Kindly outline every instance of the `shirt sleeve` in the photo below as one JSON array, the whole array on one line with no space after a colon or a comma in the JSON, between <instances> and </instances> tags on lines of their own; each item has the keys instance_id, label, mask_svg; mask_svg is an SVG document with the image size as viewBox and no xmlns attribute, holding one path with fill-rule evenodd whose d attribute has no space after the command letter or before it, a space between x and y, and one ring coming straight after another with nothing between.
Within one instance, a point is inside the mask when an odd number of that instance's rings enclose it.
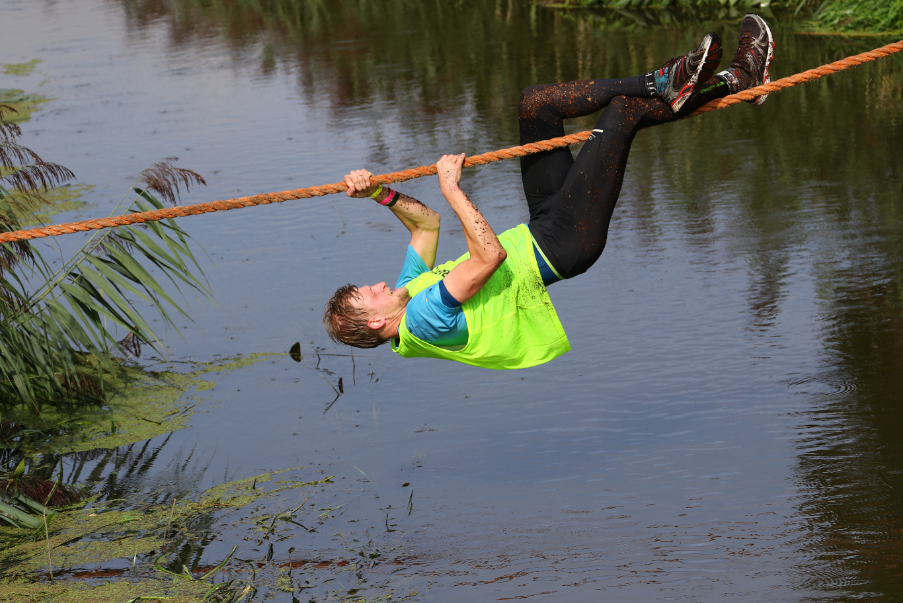
<instances>
[{"instance_id":1,"label":"shirt sleeve","mask_svg":"<svg viewBox=\"0 0 903 603\"><path fill-rule=\"evenodd\" d=\"M404 286L409 282L418 276L430 270L423 261L411 245L408 245L406 252L405 258L399 278L394 288L399 288Z\"/></svg>"},{"instance_id":2,"label":"shirt sleeve","mask_svg":"<svg viewBox=\"0 0 903 603\"><path fill-rule=\"evenodd\" d=\"M468 339L468 329L464 312L459 304L452 308L442 302L441 281L416 294L408 303L406 309L406 324L409 331L419 339L438 346L456 346L466 344Z\"/></svg>"}]
</instances>

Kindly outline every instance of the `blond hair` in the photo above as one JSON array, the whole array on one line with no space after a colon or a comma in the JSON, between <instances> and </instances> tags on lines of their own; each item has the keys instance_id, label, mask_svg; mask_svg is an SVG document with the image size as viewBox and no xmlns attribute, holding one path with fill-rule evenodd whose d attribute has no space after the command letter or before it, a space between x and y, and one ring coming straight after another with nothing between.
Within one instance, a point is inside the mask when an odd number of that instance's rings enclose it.
<instances>
[{"instance_id":1,"label":"blond hair","mask_svg":"<svg viewBox=\"0 0 903 603\"><path fill-rule=\"evenodd\" d=\"M385 343L389 339L384 339L377 330L370 328L368 323L369 315L368 311L360 306L362 299L357 286L348 284L339 288L327 303L324 309L323 324L328 335L333 341L360 348L375 348Z\"/></svg>"}]
</instances>

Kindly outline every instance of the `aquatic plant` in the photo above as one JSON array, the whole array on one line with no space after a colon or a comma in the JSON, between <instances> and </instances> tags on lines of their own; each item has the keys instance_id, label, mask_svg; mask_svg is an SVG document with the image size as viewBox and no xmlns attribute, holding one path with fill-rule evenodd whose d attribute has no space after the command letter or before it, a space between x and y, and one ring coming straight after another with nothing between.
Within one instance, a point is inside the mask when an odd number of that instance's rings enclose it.
<instances>
[{"instance_id":1,"label":"aquatic plant","mask_svg":"<svg viewBox=\"0 0 903 603\"><path fill-rule=\"evenodd\" d=\"M2 486L0 490L0 521L18 528L34 530L41 526L48 516L52 517L55 513L20 491L19 486L24 477L25 463L23 459L11 475L1 477ZM55 494L55 487L47 493L45 503ZM32 515L37 514L41 519Z\"/></svg>"},{"instance_id":2,"label":"aquatic plant","mask_svg":"<svg viewBox=\"0 0 903 603\"><path fill-rule=\"evenodd\" d=\"M160 281L167 280L180 294L184 286L210 298L202 270L188 244L188 235L171 220L96 233L57 268L44 259L36 244L25 241L0 245L0 411L28 406L33 416L40 417L45 404L67 412L82 406L102 404L108 395L109 376L121 374L124 359L138 355L144 344L165 357L165 350L146 313L150 307L166 328L174 326L175 316L190 317ZM37 153L18 143L22 129L10 119L17 111L9 105L0 105L0 232L19 230L22 216L45 204L44 194L75 176L67 168L43 160ZM181 186L206 183L198 173L174 166L174 158L169 158L144 171L113 211L132 212L163 208L158 196L170 203L177 203ZM145 304L139 312L138 303Z\"/></svg>"},{"instance_id":3,"label":"aquatic plant","mask_svg":"<svg viewBox=\"0 0 903 603\"><path fill-rule=\"evenodd\" d=\"M62 467L56 482L25 474L26 464L24 458L12 473L0 473L0 524L5 523L17 528L34 530L43 526L45 522L53 518L57 514L49 506L64 506L79 502L83 497L83 490L63 483Z\"/></svg>"},{"instance_id":4,"label":"aquatic plant","mask_svg":"<svg viewBox=\"0 0 903 603\"><path fill-rule=\"evenodd\" d=\"M545 5L563 7L594 7L618 9L658 9L679 8L711 10L730 10L727 15L715 14L716 19L726 16L736 17L746 11L766 11L770 9L788 10L807 19L808 27L821 30L852 32L898 32L903 30L903 0L546 0Z\"/></svg>"},{"instance_id":5,"label":"aquatic plant","mask_svg":"<svg viewBox=\"0 0 903 603\"><path fill-rule=\"evenodd\" d=\"M700 7L725 7L741 9L777 7L795 7L807 4L811 0L550 0L545 4L557 4L569 6L602 6L614 8L666 8L678 5L684 5Z\"/></svg>"},{"instance_id":6,"label":"aquatic plant","mask_svg":"<svg viewBox=\"0 0 903 603\"><path fill-rule=\"evenodd\" d=\"M818 7L812 17L813 22L817 25L831 30L850 31L896 32L903 31L903 0L825 0Z\"/></svg>"},{"instance_id":7,"label":"aquatic plant","mask_svg":"<svg viewBox=\"0 0 903 603\"><path fill-rule=\"evenodd\" d=\"M67 595L77 601L123 601L160 598L189 601L246 601L260 591L264 601L276 592L320 591L320 584L336 589L335 598L363 590L388 589L379 583L363 585L356 575L366 573L368 578L380 577L381 571L372 572L388 552L397 549L388 538L349 542L336 559L325 559L299 542L298 553L286 543L300 528L307 537L334 523L330 501L336 485L331 475L299 466L222 483L205 491L123 505L121 500L92 500L90 504L58 513L45 531L42 514L36 516L32 532L0 526L0 600L49 599L57 600ZM222 537L225 526L245 536L210 559L213 542ZM142 447L135 457L155 457L159 447L148 450ZM51 573L57 578L51 583L34 578ZM124 569L119 562L125 556L132 564Z\"/></svg>"}]
</instances>

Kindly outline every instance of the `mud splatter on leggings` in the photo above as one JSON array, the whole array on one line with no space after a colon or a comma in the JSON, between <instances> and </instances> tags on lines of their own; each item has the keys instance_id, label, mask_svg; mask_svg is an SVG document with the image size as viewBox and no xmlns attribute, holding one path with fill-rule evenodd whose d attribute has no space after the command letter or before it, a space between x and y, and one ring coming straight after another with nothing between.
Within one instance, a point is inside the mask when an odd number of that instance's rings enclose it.
<instances>
[{"instance_id":1,"label":"mud splatter on leggings","mask_svg":"<svg viewBox=\"0 0 903 603\"><path fill-rule=\"evenodd\" d=\"M665 104L656 98L648 98L643 87L637 89L635 77L618 80L589 80L531 87L523 91L519 106L519 117L521 144L565 135L563 119L588 115L607 107L599 119L594 133L574 159L569 149L561 148L521 158L522 178L530 212L530 229L538 244L560 275L569 278L582 274L594 264L604 250L610 221L620 192L630 147L637 132L643 128L672 121L677 118ZM710 82L715 87L703 97L687 104L680 114L687 114L705 102L727 94L727 87L714 77Z\"/></svg>"}]
</instances>

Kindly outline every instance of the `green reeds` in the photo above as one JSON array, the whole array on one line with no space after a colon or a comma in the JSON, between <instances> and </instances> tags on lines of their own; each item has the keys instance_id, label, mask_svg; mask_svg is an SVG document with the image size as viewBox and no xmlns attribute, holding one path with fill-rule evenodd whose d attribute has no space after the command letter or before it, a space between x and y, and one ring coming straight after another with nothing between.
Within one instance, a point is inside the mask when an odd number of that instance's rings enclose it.
<instances>
[{"instance_id":1,"label":"green reeds","mask_svg":"<svg viewBox=\"0 0 903 603\"><path fill-rule=\"evenodd\" d=\"M190 317L170 291L180 294L187 288L210 298L200 267L188 243L188 235L171 220L97 232L57 268L43 258L38 245L25 241L0 245L0 412L28 406L38 418L46 405L68 413L82 406L102 404L108 395L110 376L121 374L123 358L139 355L143 344L165 357L165 350L146 313L152 310L166 328L175 327L174 316ZM37 154L17 142L22 130L6 118L16 111L8 105L0 105L0 231L15 231L20 226L17 216L41 206L43 193L74 176L67 168L43 161ZM205 183L197 173L173 166L172 157L145 170L114 211L136 212L164 208L158 197L175 204L181 185Z\"/></svg>"},{"instance_id":2,"label":"green reeds","mask_svg":"<svg viewBox=\"0 0 903 603\"><path fill-rule=\"evenodd\" d=\"M832 30L847 32L851 31L899 33L903 31L903 0L824 0L818 6L812 17L812 21L818 26Z\"/></svg>"},{"instance_id":3,"label":"green reeds","mask_svg":"<svg viewBox=\"0 0 903 603\"><path fill-rule=\"evenodd\" d=\"M903 33L903 0L547 0L544 4L565 7L599 7L615 9L664 9L677 7L707 9L732 9L740 14L744 11L757 12L769 9L788 10L805 19L807 27L820 31L878 33Z\"/></svg>"},{"instance_id":4,"label":"green reeds","mask_svg":"<svg viewBox=\"0 0 903 603\"><path fill-rule=\"evenodd\" d=\"M783 8L795 9L810 4L817 4L818 0L550 0L545 4L557 4L565 6L593 6L611 8L634 9L657 9L681 6L705 8L733 8L738 10L746 9Z\"/></svg>"},{"instance_id":5,"label":"green reeds","mask_svg":"<svg viewBox=\"0 0 903 603\"><path fill-rule=\"evenodd\" d=\"M33 500L20 491L19 484L25 473L25 460L23 459L18 465L13 473L0 490L0 521L21 529L36 530L43 525L46 531L47 518L54 518L56 512ZM35 517L35 513L41 517Z\"/></svg>"}]
</instances>

